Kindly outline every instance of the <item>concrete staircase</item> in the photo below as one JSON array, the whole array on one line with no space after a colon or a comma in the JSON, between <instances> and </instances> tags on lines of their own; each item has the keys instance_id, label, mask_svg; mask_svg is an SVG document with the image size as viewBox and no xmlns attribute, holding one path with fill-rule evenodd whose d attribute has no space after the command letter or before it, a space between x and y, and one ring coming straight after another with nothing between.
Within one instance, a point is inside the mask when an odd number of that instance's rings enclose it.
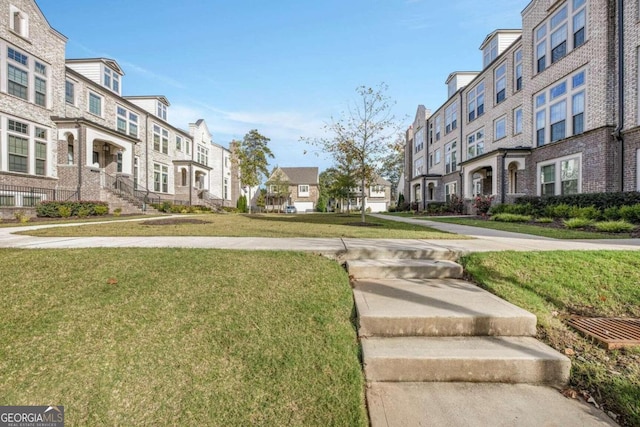
<instances>
[{"instance_id":1,"label":"concrete staircase","mask_svg":"<svg viewBox=\"0 0 640 427\"><path fill-rule=\"evenodd\" d=\"M100 194L100 199L107 202L111 213L116 209L121 209L121 214L157 214L160 212L148 205L144 211L143 210L139 202L135 200L130 200L119 195L107 189L101 189Z\"/></svg>"},{"instance_id":2,"label":"concrete staircase","mask_svg":"<svg viewBox=\"0 0 640 427\"><path fill-rule=\"evenodd\" d=\"M486 425L477 414L493 410L486 401L476 404L467 398L475 389L480 394L495 396L494 411L514 412L507 402L521 399L519 404L530 409L519 411L511 424L496 414L494 425L548 425L540 420L556 423L549 416L557 410L587 425L603 425L600 418L596 421L586 405L575 406L550 386L559 388L569 383L570 359L535 339L536 321L535 316L462 279L462 267L453 260L457 258L451 251L435 249L426 254L410 250L376 254L374 250L368 251L366 259L360 259L360 252L342 255L353 282L367 389L367 398L372 426L409 425ZM549 412L538 402L554 401L559 405ZM419 408L430 408L431 413L423 414ZM446 408L447 413L438 413L438 407ZM447 403L432 404L445 398ZM429 259L419 259L421 255L428 255ZM526 420L535 422L521 424Z\"/></svg>"}]
</instances>

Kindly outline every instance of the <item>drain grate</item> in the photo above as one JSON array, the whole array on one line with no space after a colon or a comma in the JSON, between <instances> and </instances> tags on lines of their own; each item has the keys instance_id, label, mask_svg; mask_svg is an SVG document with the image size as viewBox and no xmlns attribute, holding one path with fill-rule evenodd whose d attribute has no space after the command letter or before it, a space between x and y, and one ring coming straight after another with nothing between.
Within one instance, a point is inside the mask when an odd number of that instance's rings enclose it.
<instances>
[{"instance_id":1,"label":"drain grate","mask_svg":"<svg viewBox=\"0 0 640 427\"><path fill-rule=\"evenodd\" d=\"M568 320L568 324L584 334L597 340L601 345L607 349L614 349L629 346L640 346L640 319L612 318L586 318L576 317Z\"/></svg>"}]
</instances>

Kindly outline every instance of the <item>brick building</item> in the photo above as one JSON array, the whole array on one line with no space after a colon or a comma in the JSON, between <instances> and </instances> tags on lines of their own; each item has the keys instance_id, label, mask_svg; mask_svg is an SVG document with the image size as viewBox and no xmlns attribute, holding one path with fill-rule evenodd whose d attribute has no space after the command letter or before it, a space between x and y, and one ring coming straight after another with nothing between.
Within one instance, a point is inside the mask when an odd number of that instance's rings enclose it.
<instances>
[{"instance_id":1,"label":"brick building","mask_svg":"<svg viewBox=\"0 0 640 427\"><path fill-rule=\"evenodd\" d=\"M640 29L638 3L619 0L533 0L522 12L522 30L495 30L481 44L483 70L476 72L453 72L447 80L449 98L429 116L424 106L418 107L415 121L406 133L404 197L424 208L429 201L446 201L453 193L468 200L479 194L496 195L496 202L511 202L519 195L551 195L638 190L640 182L638 163L640 146L638 91Z\"/></svg>"}]
</instances>

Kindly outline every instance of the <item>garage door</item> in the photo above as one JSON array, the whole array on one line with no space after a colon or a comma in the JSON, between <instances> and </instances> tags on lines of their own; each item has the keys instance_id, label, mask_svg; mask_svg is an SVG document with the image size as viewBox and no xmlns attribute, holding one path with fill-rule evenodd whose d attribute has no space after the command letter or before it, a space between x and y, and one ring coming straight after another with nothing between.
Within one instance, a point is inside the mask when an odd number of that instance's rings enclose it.
<instances>
[{"instance_id":1,"label":"garage door","mask_svg":"<svg viewBox=\"0 0 640 427\"><path fill-rule=\"evenodd\" d=\"M303 213L307 211L312 211L314 210L314 206L313 202L294 202L294 205L299 213Z\"/></svg>"},{"instance_id":2,"label":"garage door","mask_svg":"<svg viewBox=\"0 0 640 427\"><path fill-rule=\"evenodd\" d=\"M369 202L371 203L367 203L367 207L370 208L372 213L383 212L387 210L386 203L384 202Z\"/></svg>"}]
</instances>

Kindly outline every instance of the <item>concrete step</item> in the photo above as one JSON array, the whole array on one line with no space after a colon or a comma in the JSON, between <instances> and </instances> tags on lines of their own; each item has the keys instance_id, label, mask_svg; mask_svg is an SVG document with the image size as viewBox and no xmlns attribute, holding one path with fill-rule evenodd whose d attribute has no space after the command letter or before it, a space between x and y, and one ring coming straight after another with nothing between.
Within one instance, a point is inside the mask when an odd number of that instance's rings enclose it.
<instances>
[{"instance_id":1,"label":"concrete step","mask_svg":"<svg viewBox=\"0 0 640 427\"><path fill-rule=\"evenodd\" d=\"M455 279L437 279L423 280L401 279L363 279L354 281L354 295L359 322L359 335L363 337L376 336L536 336L536 318L533 314L505 301L469 282Z\"/></svg>"},{"instance_id":2,"label":"concrete step","mask_svg":"<svg viewBox=\"0 0 640 427\"><path fill-rule=\"evenodd\" d=\"M356 279L372 279L391 278L414 279L457 278L462 277L463 271L462 266L452 261L446 260L428 260L406 259L379 259L375 260L351 260L346 262L348 273Z\"/></svg>"},{"instance_id":3,"label":"concrete step","mask_svg":"<svg viewBox=\"0 0 640 427\"><path fill-rule=\"evenodd\" d=\"M370 382L484 382L540 384L561 386L566 384L569 378L570 362L568 358L533 338L529 337L406 337L384 338L373 337L361 340L366 380Z\"/></svg>"},{"instance_id":4,"label":"concrete step","mask_svg":"<svg viewBox=\"0 0 640 427\"><path fill-rule=\"evenodd\" d=\"M601 411L583 401L565 398L558 390L548 387L523 384L451 383L372 383L367 386L367 398L371 427L396 427L419 426L431 427L452 426L478 427L495 426L507 426L530 427L553 426L609 427L618 425Z\"/></svg>"},{"instance_id":5,"label":"concrete step","mask_svg":"<svg viewBox=\"0 0 640 427\"><path fill-rule=\"evenodd\" d=\"M359 245L350 244L347 251L340 255L340 260L344 261L366 259L417 259L444 260L457 261L461 255L460 251L437 247L407 248L405 243L402 244L385 241L380 247L371 246L370 242L367 248Z\"/></svg>"}]
</instances>

